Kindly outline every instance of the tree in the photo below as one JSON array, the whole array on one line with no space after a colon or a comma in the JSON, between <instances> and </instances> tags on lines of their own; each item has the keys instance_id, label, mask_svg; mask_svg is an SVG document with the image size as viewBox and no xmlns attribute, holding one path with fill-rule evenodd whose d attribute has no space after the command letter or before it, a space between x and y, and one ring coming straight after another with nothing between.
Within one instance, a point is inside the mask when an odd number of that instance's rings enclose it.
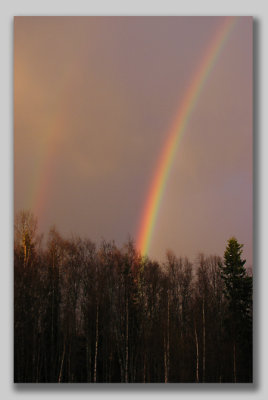
<instances>
[{"instance_id":1,"label":"tree","mask_svg":"<svg viewBox=\"0 0 268 400\"><path fill-rule=\"evenodd\" d=\"M14 379L17 382L22 381L29 382L35 380L32 372L34 368L35 360L35 356L37 352L37 331L40 314L39 310L40 304L39 300L40 296L39 292L40 286L40 272L38 268L39 258L37 251L37 221L31 212L27 211L22 211L15 216L14 233L14 334L14 354L15 358Z\"/></svg>"},{"instance_id":2,"label":"tree","mask_svg":"<svg viewBox=\"0 0 268 400\"><path fill-rule=\"evenodd\" d=\"M103 241L99 247L89 240L78 237L64 238L53 227L49 233L47 242L43 245L37 233L37 221L31 212L22 211L15 219L14 271L14 382L201 382L252 382L252 277L245 267L245 262L242 258L242 245L233 237L228 242L223 262L218 256L199 255L195 270L187 258L176 257L170 250L164 263L153 261L148 257L141 257L130 239L122 248L116 247L115 243Z\"/></svg>"},{"instance_id":3,"label":"tree","mask_svg":"<svg viewBox=\"0 0 268 400\"><path fill-rule=\"evenodd\" d=\"M248 276L244 266L246 261L241 258L243 245L238 243L237 238L233 237L229 239L224 256L224 264L221 268L221 273L224 284L224 293L228 302L228 319L227 317L228 330L231 335L233 362L233 381L237 382L238 373L237 372L237 359L240 350L241 354L246 340L250 344L247 353L251 359L251 346L252 340L250 340L252 329L251 317L252 303L252 278ZM240 360L240 365L244 364ZM245 378L240 375L242 377L238 380Z\"/></svg>"},{"instance_id":4,"label":"tree","mask_svg":"<svg viewBox=\"0 0 268 400\"><path fill-rule=\"evenodd\" d=\"M207 257L203 254L199 254L196 266L196 276L193 300L193 316L194 320L193 329L193 335L196 351L196 381L208 382L221 381L222 353L222 321L224 313L223 290L223 281L221 277L221 271L220 267L222 263L220 257L213 255Z\"/></svg>"},{"instance_id":5,"label":"tree","mask_svg":"<svg viewBox=\"0 0 268 400\"><path fill-rule=\"evenodd\" d=\"M24 268L28 265L31 259L33 259L34 248L37 242L37 220L31 212L24 210L20 212L15 216L14 231L14 248L17 253L23 260L23 264Z\"/></svg>"}]
</instances>

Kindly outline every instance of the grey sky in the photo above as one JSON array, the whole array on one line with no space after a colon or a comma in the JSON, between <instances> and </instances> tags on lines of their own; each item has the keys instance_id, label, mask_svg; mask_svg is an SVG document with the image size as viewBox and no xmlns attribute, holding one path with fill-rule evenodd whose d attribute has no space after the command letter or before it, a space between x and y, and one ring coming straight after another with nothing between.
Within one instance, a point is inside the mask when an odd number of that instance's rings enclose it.
<instances>
[{"instance_id":1,"label":"grey sky","mask_svg":"<svg viewBox=\"0 0 268 400\"><path fill-rule=\"evenodd\" d=\"M24 208L32 208L37 215L41 231L46 231L54 223L63 234L76 233L98 242L102 237L121 245L129 235L135 238L149 186L157 160L186 89L207 46L215 34L223 18L191 17L17 17L15 21L14 53L15 89L14 103L15 133L15 211ZM252 264L252 21L250 17L239 18L205 86L177 152L159 214L149 256L163 260L166 249L170 248L178 255L187 255L193 260L199 251L222 255L228 238L234 234L245 247L245 256Z\"/></svg>"}]
</instances>

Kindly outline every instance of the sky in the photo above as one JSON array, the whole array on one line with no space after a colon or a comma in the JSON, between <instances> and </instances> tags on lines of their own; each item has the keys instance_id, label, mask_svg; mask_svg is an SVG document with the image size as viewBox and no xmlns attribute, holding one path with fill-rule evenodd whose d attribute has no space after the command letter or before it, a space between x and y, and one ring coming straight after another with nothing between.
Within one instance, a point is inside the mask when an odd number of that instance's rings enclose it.
<instances>
[{"instance_id":1,"label":"sky","mask_svg":"<svg viewBox=\"0 0 268 400\"><path fill-rule=\"evenodd\" d=\"M223 21L224 17L16 17L14 24L14 212L28 208L37 216L40 232L47 232L54 224L63 235L82 235L98 243L103 239L114 240L119 247L131 237L136 240L148 193L160 155L175 117L180 108L187 90L207 48ZM230 36L223 47L201 93L176 152L160 206L148 254L153 259L163 260L167 249L172 249L177 256L188 256L192 261L199 253L223 255L228 239L234 235L244 246L244 255L248 265L252 265L252 64L252 19L248 17L238 17Z\"/></svg>"}]
</instances>

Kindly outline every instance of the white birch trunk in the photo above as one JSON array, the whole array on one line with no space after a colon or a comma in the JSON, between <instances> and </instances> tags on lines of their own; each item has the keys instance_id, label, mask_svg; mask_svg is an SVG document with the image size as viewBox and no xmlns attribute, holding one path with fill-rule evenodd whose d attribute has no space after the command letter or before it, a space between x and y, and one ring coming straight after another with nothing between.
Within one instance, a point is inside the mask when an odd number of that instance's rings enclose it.
<instances>
[{"instance_id":1,"label":"white birch trunk","mask_svg":"<svg viewBox=\"0 0 268 400\"><path fill-rule=\"evenodd\" d=\"M164 355L165 374L165 383L167 383L169 378L169 346L170 348L169 341L169 335L170 317L170 312L169 307L170 309L169 289L168 291L168 295L167 314L167 339L166 343L164 340L164 350L165 348Z\"/></svg>"},{"instance_id":2,"label":"white birch trunk","mask_svg":"<svg viewBox=\"0 0 268 400\"><path fill-rule=\"evenodd\" d=\"M195 335L196 351L196 382L199 383L199 351L198 338L196 328L196 324L195 327Z\"/></svg>"},{"instance_id":3,"label":"white birch trunk","mask_svg":"<svg viewBox=\"0 0 268 400\"><path fill-rule=\"evenodd\" d=\"M126 300L126 325L125 342L125 383L129 382L128 381L128 365L129 359L128 361L129 355L128 343L129 327L129 323L128 318L129 320L128 312L129 314L128 307L128 300Z\"/></svg>"},{"instance_id":4,"label":"white birch trunk","mask_svg":"<svg viewBox=\"0 0 268 400\"><path fill-rule=\"evenodd\" d=\"M205 319L205 312L204 299L203 297L202 310L202 316L203 334L203 369L203 382L205 382L206 374L206 336Z\"/></svg>"},{"instance_id":5,"label":"white birch trunk","mask_svg":"<svg viewBox=\"0 0 268 400\"><path fill-rule=\"evenodd\" d=\"M98 347L98 337L99 331L98 333L99 317L99 305L97 302L96 319L96 331L95 348L94 365L94 383L96 383L97 379L97 365Z\"/></svg>"}]
</instances>

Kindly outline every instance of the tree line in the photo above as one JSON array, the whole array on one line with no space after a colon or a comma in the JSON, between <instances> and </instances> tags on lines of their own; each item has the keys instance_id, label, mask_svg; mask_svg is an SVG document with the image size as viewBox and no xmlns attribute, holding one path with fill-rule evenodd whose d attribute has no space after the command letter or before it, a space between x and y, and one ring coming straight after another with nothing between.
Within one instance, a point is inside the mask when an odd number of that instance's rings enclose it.
<instances>
[{"instance_id":1,"label":"tree line","mask_svg":"<svg viewBox=\"0 0 268 400\"><path fill-rule=\"evenodd\" d=\"M162 263L141 256L130 239L121 249L112 242L104 241L98 246L88 239L62 237L55 228L50 229L45 247L37 233L37 222L31 212L23 211L15 217L14 246L14 382L167 382L252 382L252 275L247 272L242 255L242 246L234 237L228 241L224 257L199 255L194 265L186 258L178 258L171 251L167 252L166 260Z\"/></svg>"}]
</instances>

